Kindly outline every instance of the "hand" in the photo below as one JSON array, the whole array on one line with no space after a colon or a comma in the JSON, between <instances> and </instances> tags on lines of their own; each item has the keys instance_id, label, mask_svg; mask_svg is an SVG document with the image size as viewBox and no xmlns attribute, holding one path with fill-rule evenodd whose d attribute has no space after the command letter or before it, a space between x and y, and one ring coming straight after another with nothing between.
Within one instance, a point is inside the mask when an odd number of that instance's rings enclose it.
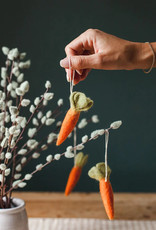
<instances>
[{"instance_id":1,"label":"hand","mask_svg":"<svg viewBox=\"0 0 156 230\"><path fill-rule=\"evenodd\" d=\"M71 73L69 69L69 56L70 58L70 66L72 70L76 70L74 81L74 85L85 79L91 69L119 70L123 69L128 70L140 68L149 68L151 63L152 54L149 48L148 44L128 41L106 33L96 29L89 29L83 33L66 46L65 50L67 57L60 61L60 66L66 69L67 75L67 79L69 82Z\"/></svg>"}]
</instances>

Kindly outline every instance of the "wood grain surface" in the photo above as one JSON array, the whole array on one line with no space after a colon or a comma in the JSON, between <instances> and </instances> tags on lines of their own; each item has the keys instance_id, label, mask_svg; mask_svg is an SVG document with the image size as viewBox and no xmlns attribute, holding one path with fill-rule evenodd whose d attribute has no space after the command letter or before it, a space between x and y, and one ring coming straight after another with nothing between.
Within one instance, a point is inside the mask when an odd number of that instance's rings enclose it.
<instances>
[{"instance_id":1,"label":"wood grain surface","mask_svg":"<svg viewBox=\"0 0 156 230\"><path fill-rule=\"evenodd\" d=\"M107 219L104 208L101 201L100 195L97 193L72 193L69 197L65 197L63 193L58 193L24 192L17 192L12 195L15 197L21 198L25 200L28 217L32 217L67 218L92 218ZM147 193L145 194L139 193L135 194L129 193L115 193L115 219L126 220L156 220L156 194L151 194Z\"/></svg>"}]
</instances>

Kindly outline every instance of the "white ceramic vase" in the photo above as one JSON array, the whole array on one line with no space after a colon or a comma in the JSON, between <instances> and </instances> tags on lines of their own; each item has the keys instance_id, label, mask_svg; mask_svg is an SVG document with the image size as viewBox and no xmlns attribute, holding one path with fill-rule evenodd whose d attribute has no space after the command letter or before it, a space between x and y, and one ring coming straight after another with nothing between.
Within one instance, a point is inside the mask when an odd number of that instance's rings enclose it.
<instances>
[{"instance_id":1,"label":"white ceramic vase","mask_svg":"<svg viewBox=\"0 0 156 230\"><path fill-rule=\"evenodd\" d=\"M22 200L17 198L13 198L13 203L15 206L8 209L0 209L0 230L28 230L28 219L25 207L25 202Z\"/></svg>"}]
</instances>

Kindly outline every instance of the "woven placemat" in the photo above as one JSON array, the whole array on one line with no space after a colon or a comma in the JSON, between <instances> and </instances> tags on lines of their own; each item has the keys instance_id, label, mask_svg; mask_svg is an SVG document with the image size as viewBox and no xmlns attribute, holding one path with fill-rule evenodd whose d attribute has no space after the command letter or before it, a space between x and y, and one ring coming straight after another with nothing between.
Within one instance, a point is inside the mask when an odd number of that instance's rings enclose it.
<instances>
[{"instance_id":1,"label":"woven placemat","mask_svg":"<svg viewBox=\"0 0 156 230\"><path fill-rule=\"evenodd\" d=\"M30 218L29 221L29 230L105 230L152 230L156 230L156 221L137 221L119 220L109 221L109 220L89 219L59 218Z\"/></svg>"}]
</instances>

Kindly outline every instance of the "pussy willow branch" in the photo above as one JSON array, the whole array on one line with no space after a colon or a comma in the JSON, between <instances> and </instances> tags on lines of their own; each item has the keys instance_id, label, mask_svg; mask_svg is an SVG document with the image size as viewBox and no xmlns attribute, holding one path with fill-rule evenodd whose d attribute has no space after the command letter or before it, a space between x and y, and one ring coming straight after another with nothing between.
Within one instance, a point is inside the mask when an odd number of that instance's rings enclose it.
<instances>
[{"instance_id":1,"label":"pussy willow branch","mask_svg":"<svg viewBox=\"0 0 156 230\"><path fill-rule=\"evenodd\" d=\"M28 154L32 152L32 151L39 152L39 153L43 151L39 145L41 145L45 139L47 140L49 135L49 133L38 145L36 149L29 150L28 152L23 155L17 160L16 165L23 159L21 158L28 156ZM22 169L29 163L32 158L32 153L28 158L26 162L26 164L25 162L22 166ZM50 143L46 143L47 147L48 146L56 142L57 139L55 139ZM56 131L61 127L56 127L55 130L51 131L54 133L58 132Z\"/></svg>"},{"instance_id":2,"label":"pussy willow branch","mask_svg":"<svg viewBox=\"0 0 156 230\"><path fill-rule=\"evenodd\" d=\"M5 113L6 115L7 107L7 103L9 99L10 95L10 93L11 92L7 91L7 83L4 89L5 89L6 100L5 98ZM11 83L12 79L14 65L14 61L12 61L11 69L10 72L10 76L8 78L8 83ZM3 124L5 127L5 117L4 120L4 124Z\"/></svg>"},{"instance_id":3,"label":"pussy willow branch","mask_svg":"<svg viewBox=\"0 0 156 230\"><path fill-rule=\"evenodd\" d=\"M15 146L11 151L12 153L20 140L25 130L32 119L38 108L40 104L44 99L44 96L43 96L40 101L38 105L36 106L35 110L31 115L28 120L25 127L24 127L19 136L17 139ZM48 91L48 89L46 89L45 93L49 92Z\"/></svg>"},{"instance_id":4,"label":"pussy willow branch","mask_svg":"<svg viewBox=\"0 0 156 230\"><path fill-rule=\"evenodd\" d=\"M7 151L5 152L9 152L10 150L11 143L13 136L14 135L10 135L8 143ZM1 184L3 191L4 189L3 190L4 185L5 171L4 172L3 170L2 175L2 184ZM18 107L18 111L20 111L21 103L21 102L23 98L23 95L22 97L21 95L20 100ZM13 159L13 166L12 171L15 171L15 168L14 168L16 165L15 159ZM8 159L5 158L4 164L7 166L8 162ZM16 127L17 123L18 122L14 122L13 121L12 126L15 125ZM17 114L16 118L18 116Z\"/></svg>"},{"instance_id":5,"label":"pussy willow branch","mask_svg":"<svg viewBox=\"0 0 156 230\"><path fill-rule=\"evenodd\" d=\"M51 161L47 162L44 164L38 169L37 169L30 173L32 175L33 175L39 171L41 171L43 168L51 163L57 159L55 159L53 158ZM82 145L84 145L90 141L91 141L97 138L98 137L99 137L98 133L93 139L92 137L90 138L84 143L83 142L79 144L72 148L73 152L74 150L75 149L76 149L78 145L84 144ZM4 195L8 194L9 192L13 190L17 185L18 187L18 183L19 185L20 183L25 181L25 178L22 179L17 183L15 187L11 187ZM61 157L64 156L66 151L60 155ZM106 128L107 132L111 129L113 129L111 127L107 129ZM104 132L102 135L103 135L106 133Z\"/></svg>"},{"instance_id":6,"label":"pussy willow branch","mask_svg":"<svg viewBox=\"0 0 156 230\"><path fill-rule=\"evenodd\" d=\"M40 141L38 145L35 149L31 149L23 155L17 160L16 165L20 162L22 158L28 156L32 151L33 153L31 154L33 154L35 150L35 152L39 152L43 151L40 145L43 144L43 141L48 139L49 133L45 138ZM53 139L55 140L50 143L46 143L47 146L51 145L52 143L56 142L56 139ZM58 127L54 130L53 129L54 134L56 132L59 127ZM32 157L32 156L33 155L29 156ZM27 162L29 159L28 157L28 159ZM23 167L22 168L23 170Z\"/></svg>"},{"instance_id":7,"label":"pussy willow branch","mask_svg":"<svg viewBox=\"0 0 156 230\"><path fill-rule=\"evenodd\" d=\"M32 159L32 155L30 155L27 160L26 163L25 162L22 166L22 170L25 166L29 165L28 164ZM55 143L57 139L53 139L55 140L51 142L51 143L47 144L47 146L52 144L53 143ZM38 153L42 152L44 150L40 149L35 151L39 152Z\"/></svg>"},{"instance_id":8,"label":"pussy willow branch","mask_svg":"<svg viewBox=\"0 0 156 230\"><path fill-rule=\"evenodd\" d=\"M39 103L36 107L35 110L30 116L25 126L22 130L19 136L16 141L15 146L12 148L11 153L16 149L17 149L17 145L18 143L22 138L22 136L27 127L32 119L38 108L40 104L44 99L44 97L42 97ZM17 154L15 154L15 155L9 163L8 166L9 167L12 163L14 159L15 158L19 155ZM48 89L46 89L45 93L49 92L48 91Z\"/></svg>"},{"instance_id":9,"label":"pussy willow branch","mask_svg":"<svg viewBox=\"0 0 156 230\"><path fill-rule=\"evenodd\" d=\"M7 104L7 96L6 96L5 101L5 107L4 112L5 112L4 116L3 125L5 125L5 119ZM5 94L5 95L7 95L6 91L7 93L7 86L6 84L3 90ZM12 66L10 76L12 75L13 64ZM6 68L8 72L8 67L10 66L6 65ZM3 139L3 134L2 137L1 139ZM8 80L9 82L9 78L8 76ZM1 111L3 111L2 108Z\"/></svg>"},{"instance_id":10,"label":"pussy willow branch","mask_svg":"<svg viewBox=\"0 0 156 230\"><path fill-rule=\"evenodd\" d=\"M22 164L22 169L29 163L32 158L32 155L30 155L27 160L25 164L23 166ZM45 144L48 146L55 143L57 139L55 139L50 143ZM39 148L35 150L37 151L36 152L40 153L40 152L44 151L40 148ZM22 157L21 158L22 160Z\"/></svg>"},{"instance_id":11,"label":"pussy willow branch","mask_svg":"<svg viewBox=\"0 0 156 230\"><path fill-rule=\"evenodd\" d=\"M26 156L33 151L42 151L42 150L39 146L39 145L43 144L44 140L47 140L49 135L49 134L39 142L37 147L35 149L31 149L26 153L19 158L16 163L16 165L20 162L23 157ZM20 150L26 146L27 145L27 141L20 149ZM9 167L13 161L13 159L9 162L8 167ZM55 127L57 128L51 132L54 132L55 133L59 127ZM18 153L13 157L16 158L19 156ZM48 144L46 143L47 146L51 144L52 143ZM35 136L34 134L32 138ZM34 133L37 134L39 133Z\"/></svg>"},{"instance_id":12,"label":"pussy willow branch","mask_svg":"<svg viewBox=\"0 0 156 230\"><path fill-rule=\"evenodd\" d=\"M0 152L0 157L3 151L4 147L1 147ZM1 164L1 159L0 162ZM1 173L1 169L0 171Z\"/></svg>"},{"instance_id":13,"label":"pussy willow branch","mask_svg":"<svg viewBox=\"0 0 156 230\"><path fill-rule=\"evenodd\" d=\"M5 172L3 169L2 176L2 184L1 182L2 196L3 196L4 191L5 193L4 186L4 180L5 176ZM13 136L14 135L10 135L8 144L7 151L5 152L9 152L11 143ZM20 100L18 107L18 111L20 111L21 103L21 102L23 98L21 95ZM15 167L14 169L15 165L15 159L13 159L13 166L12 170L14 173ZM8 162L8 159L5 158L4 164L7 166ZM16 127L17 123L15 122L11 124L13 125L11 126L15 125ZM10 81L11 83L12 73L12 69L11 72ZM9 95L8 93L7 98ZM13 64L12 67L13 69ZM14 150L16 149L15 147ZM12 150L11 152L13 152ZM6 109L6 106L5 107Z\"/></svg>"},{"instance_id":14,"label":"pussy willow branch","mask_svg":"<svg viewBox=\"0 0 156 230\"><path fill-rule=\"evenodd\" d=\"M3 194L5 193L4 183L5 175L5 170L3 170L2 173L2 180L1 184L2 196L3 198ZM4 163L6 166L8 162L8 159L5 158ZM6 152L10 151L9 150L9 145L8 147ZM11 139L12 139L12 138L10 135ZM9 139L10 139L10 138L9 137Z\"/></svg>"},{"instance_id":15,"label":"pussy willow branch","mask_svg":"<svg viewBox=\"0 0 156 230\"><path fill-rule=\"evenodd\" d=\"M12 80L13 70L14 65L14 61L12 61L11 71L10 72L10 76L8 80L9 84Z\"/></svg>"},{"instance_id":16,"label":"pussy willow branch","mask_svg":"<svg viewBox=\"0 0 156 230\"><path fill-rule=\"evenodd\" d=\"M4 92L6 96L5 101L5 106L4 115L3 126L5 126L5 121L7 109L7 104L10 93L8 92L7 91L7 83L4 88ZM8 83L10 83L12 79L12 77L13 71L12 73L14 65L14 61L13 60L11 68L10 75L8 78ZM4 148L2 147L0 152L0 156ZM7 71L8 69L8 65L6 65ZM5 136L2 136L2 140L4 137ZM4 178L4 173L2 174L3 176ZM1 164L1 159L0 162ZM1 186L2 188L2 185Z\"/></svg>"},{"instance_id":17,"label":"pussy willow branch","mask_svg":"<svg viewBox=\"0 0 156 230\"><path fill-rule=\"evenodd\" d=\"M13 165L11 175L10 182L10 186L8 187L12 187L13 182L14 178L15 170L16 162L14 158L13 163ZM9 196L9 203L10 205L11 194L12 196L12 191L10 191ZM16 150L14 150L13 155L14 157L16 153Z\"/></svg>"},{"instance_id":18,"label":"pussy willow branch","mask_svg":"<svg viewBox=\"0 0 156 230\"><path fill-rule=\"evenodd\" d=\"M11 144L11 143L13 137L13 135L11 135L10 134L9 139L8 145L7 152L9 152ZM21 95L20 100L18 107L18 111L20 112L21 104L22 98L23 100L23 95L22 97ZM17 122L13 122L12 125L13 126L17 126ZM18 117L18 116L19 115L15 116ZM6 163L8 163L7 161Z\"/></svg>"},{"instance_id":19,"label":"pussy willow branch","mask_svg":"<svg viewBox=\"0 0 156 230\"><path fill-rule=\"evenodd\" d=\"M62 111L58 111L60 112L54 116L52 114L52 116L54 119L62 113Z\"/></svg>"},{"instance_id":20,"label":"pussy willow branch","mask_svg":"<svg viewBox=\"0 0 156 230\"><path fill-rule=\"evenodd\" d=\"M26 128L30 122L32 118L36 112L38 108L40 104L44 99L44 97L42 97L38 105L38 106L36 106L35 110L31 115L28 120L25 127L24 127L16 141L16 143L14 147L11 151L11 154L17 147L17 145L21 138ZM12 159L7 166L8 169L9 165L11 165L13 161L13 167L12 169L13 173L14 173L16 164L16 160L15 162L16 156L19 154L14 154L14 155ZM2 174L1 192L3 198L5 192L4 189L4 183L5 171L3 171ZM19 104L18 109L19 110L21 106L22 97L21 96ZM48 89L46 89L45 93L49 92L48 91ZM14 178L14 174L12 175ZM8 149L10 147L9 145Z\"/></svg>"},{"instance_id":21,"label":"pussy willow branch","mask_svg":"<svg viewBox=\"0 0 156 230\"><path fill-rule=\"evenodd\" d=\"M4 88L4 92L6 96L5 100L5 104L4 115L3 126L5 126L5 121L7 109L7 104L10 94L8 90L7 92L7 83ZM14 65L14 61L13 60L11 68L10 75L8 78L8 83L10 83L12 79L13 69ZM8 68L7 69L8 71Z\"/></svg>"},{"instance_id":22,"label":"pussy willow branch","mask_svg":"<svg viewBox=\"0 0 156 230\"><path fill-rule=\"evenodd\" d=\"M20 98L19 104L18 107L18 111L20 111L21 105L22 99L23 101L23 96L18 97Z\"/></svg>"},{"instance_id":23,"label":"pussy willow branch","mask_svg":"<svg viewBox=\"0 0 156 230\"><path fill-rule=\"evenodd\" d=\"M31 138L32 139L36 136L44 125L44 124L41 123L34 134ZM63 112L61 111L60 111L56 114L55 118L57 118L60 114L61 113ZM20 149L20 150L24 148L25 148L26 144L27 146L27 141ZM45 139L44 137L43 141ZM52 117L52 116L51 115L51 117ZM55 131L55 130L54 129L54 131ZM49 135L49 134L48 133L48 135Z\"/></svg>"},{"instance_id":24,"label":"pussy willow branch","mask_svg":"<svg viewBox=\"0 0 156 230\"><path fill-rule=\"evenodd\" d=\"M59 108L63 106L61 105L62 106L57 106L55 110L53 111L52 115L53 117L53 114L57 113L58 109L61 109Z\"/></svg>"}]
</instances>

